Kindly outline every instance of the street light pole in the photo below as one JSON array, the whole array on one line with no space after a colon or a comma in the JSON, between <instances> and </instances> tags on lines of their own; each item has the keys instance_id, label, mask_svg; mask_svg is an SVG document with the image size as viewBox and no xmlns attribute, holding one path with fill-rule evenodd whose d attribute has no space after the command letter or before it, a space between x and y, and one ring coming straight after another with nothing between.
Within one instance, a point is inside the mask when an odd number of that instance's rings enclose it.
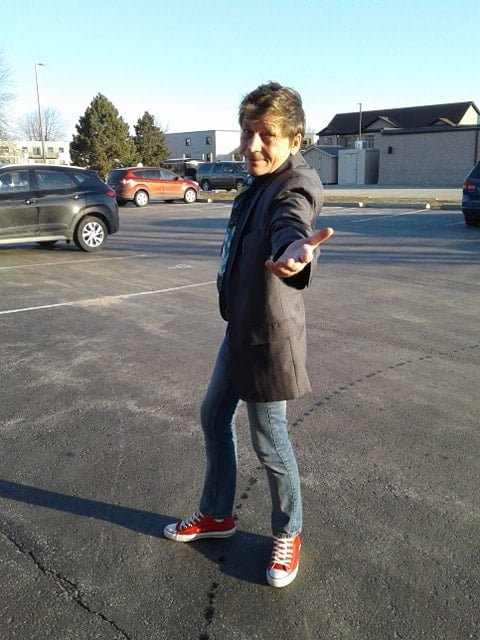
<instances>
[{"instance_id":1,"label":"street light pole","mask_svg":"<svg viewBox=\"0 0 480 640\"><path fill-rule=\"evenodd\" d=\"M38 79L38 74L37 70L38 66L46 66L42 63L35 63L35 74L36 88L37 98L38 112L40 132L41 141L42 149L42 154L43 162L46 163L45 150L45 143L43 127L42 116L41 111L39 90Z\"/></svg>"},{"instance_id":2,"label":"street light pole","mask_svg":"<svg viewBox=\"0 0 480 640\"><path fill-rule=\"evenodd\" d=\"M361 143L362 137L362 103L360 102L358 103L359 107L359 140Z\"/></svg>"}]
</instances>

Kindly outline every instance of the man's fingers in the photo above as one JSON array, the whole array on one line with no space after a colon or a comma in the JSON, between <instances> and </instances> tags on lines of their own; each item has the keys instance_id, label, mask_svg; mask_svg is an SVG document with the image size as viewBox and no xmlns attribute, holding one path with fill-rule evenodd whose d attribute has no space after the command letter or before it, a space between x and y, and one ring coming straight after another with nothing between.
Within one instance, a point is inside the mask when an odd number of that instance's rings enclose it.
<instances>
[{"instance_id":1,"label":"man's fingers","mask_svg":"<svg viewBox=\"0 0 480 640\"><path fill-rule=\"evenodd\" d=\"M265 268L280 277L287 277L296 273L303 269L313 258L313 250L319 245L324 242L333 235L334 231L331 227L327 227L313 233L308 239L297 240L289 246L276 262L270 259L265 262Z\"/></svg>"},{"instance_id":2,"label":"man's fingers","mask_svg":"<svg viewBox=\"0 0 480 640\"><path fill-rule=\"evenodd\" d=\"M309 238L306 244L308 244L314 248L327 240L333 235L334 231L332 227L327 227L317 231L311 236Z\"/></svg>"}]
</instances>

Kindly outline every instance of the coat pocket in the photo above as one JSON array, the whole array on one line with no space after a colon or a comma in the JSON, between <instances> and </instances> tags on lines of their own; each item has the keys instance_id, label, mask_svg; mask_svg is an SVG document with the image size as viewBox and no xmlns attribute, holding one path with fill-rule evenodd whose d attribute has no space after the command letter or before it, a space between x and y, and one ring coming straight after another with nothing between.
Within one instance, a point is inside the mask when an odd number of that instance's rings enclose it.
<instances>
[{"instance_id":1,"label":"coat pocket","mask_svg":"<svg viewBox=\"0 0 480 640\"><path fill-rule=\"evenodd\" d=\"M248 332L249 342L252 346L277 342L285 340L295 336L299 335L301 328L298 324L295 318L289 318L278 322L273 322L250 328Z\"/></svg>"}]
</instances>

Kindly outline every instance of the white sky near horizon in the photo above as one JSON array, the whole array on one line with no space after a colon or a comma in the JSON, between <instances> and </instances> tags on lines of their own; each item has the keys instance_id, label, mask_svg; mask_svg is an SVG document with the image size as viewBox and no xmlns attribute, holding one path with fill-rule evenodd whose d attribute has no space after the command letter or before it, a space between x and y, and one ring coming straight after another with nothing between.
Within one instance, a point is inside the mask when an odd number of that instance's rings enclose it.
<instances>
[{"instance_id":1,"label":"white sky near horizon","mask_svg":"<svg viewBox=\"0 0 480 640\"><path fill-rule=\"evenodd\" d=\"M10 91L17 95L9 110L12 123L27 112L36 111L35 63L43 63L38 72L41 105L58 111L67 124L67 141L76 133L75 126L97 93L105 94L131 128L147 110L165 131L174 132L216 129L238 129L237 111L242 95L269 79L294 87L302 96L309 130L317 131L325 127L335 114L363 110L470 101L480 106L480 93L476 63L480 9L479 0L246 0L240 3L184 0L178 4L161 0L145 0L138 4L121 0L22 0L21 4L3 3L0 21L0 50L10 74Z\"/></svg>"}]
</instances>

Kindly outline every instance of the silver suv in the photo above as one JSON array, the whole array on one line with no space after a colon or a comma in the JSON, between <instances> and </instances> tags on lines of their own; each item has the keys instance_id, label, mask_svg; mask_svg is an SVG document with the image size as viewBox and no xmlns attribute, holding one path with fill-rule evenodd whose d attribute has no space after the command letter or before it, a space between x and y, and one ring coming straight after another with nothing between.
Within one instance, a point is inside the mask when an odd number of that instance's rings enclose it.
<instances>
[{"instance_id":1,"label":"silver suv","mask_svg":"<svg viewBox=\"0 0 480 640\"><path fill-rule=\"evenodd\" d=\"M230 161L224 161L222 162L206 162L201 164L197 170L196 179L203 191L208 191L212 189L224 189L228 190L240 188L248 177L246 162Z\"/></svg>"}]
</instances>

